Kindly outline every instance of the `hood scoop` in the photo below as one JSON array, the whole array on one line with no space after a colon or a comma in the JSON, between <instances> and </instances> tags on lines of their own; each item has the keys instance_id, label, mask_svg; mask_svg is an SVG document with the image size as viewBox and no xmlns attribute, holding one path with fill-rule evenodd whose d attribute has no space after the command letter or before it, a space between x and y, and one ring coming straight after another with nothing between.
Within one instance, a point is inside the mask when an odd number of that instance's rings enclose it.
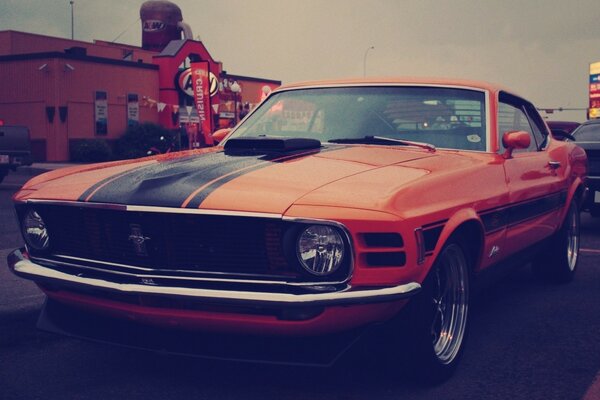
<instances>
[{"instance_id":1,"label":"hood scoop","mask_svg":"<svg viewBox=\"0 0 600 400\"><path fill-rule=\"evenodd\" d=\"M321 147L321 143L319 140L307 138L284 138L262 137L243 137L239 138L233 138L226 141L224 148L226 153L252 152L255 153L288 152L303 150L316 149Z\"/></svg>"}]
</instances>

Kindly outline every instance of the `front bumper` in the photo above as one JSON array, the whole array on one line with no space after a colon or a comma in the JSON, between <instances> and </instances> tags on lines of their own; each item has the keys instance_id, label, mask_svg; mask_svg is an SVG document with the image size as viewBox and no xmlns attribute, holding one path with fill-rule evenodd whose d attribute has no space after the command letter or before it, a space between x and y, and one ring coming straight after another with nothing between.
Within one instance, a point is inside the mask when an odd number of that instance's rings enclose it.
<instances>
[{"instance_id":1,"label":"front bumper","mask_svg":"<svg viewBox=\"0 0 600 400\"><path fill-rule=\"evenodd\" d=\"M8 266L16 275L40 283L57 283L68 287L97 289L126 294L180 297L225 305L246 305L272 307L316 306L321 307L356 305L391 302L406 299L416 294L422 288L418 282L412 282L395 286L363 289L347 286L339 290L328 292L286 293L256 290L227 290L192 287L170 286L156 286L152 284L122 283L91 277L86 277L80 274L74 275L59 271L36 263L27 258L21 250L16 250L8 255Z\"/></svg>"}]
</instances>

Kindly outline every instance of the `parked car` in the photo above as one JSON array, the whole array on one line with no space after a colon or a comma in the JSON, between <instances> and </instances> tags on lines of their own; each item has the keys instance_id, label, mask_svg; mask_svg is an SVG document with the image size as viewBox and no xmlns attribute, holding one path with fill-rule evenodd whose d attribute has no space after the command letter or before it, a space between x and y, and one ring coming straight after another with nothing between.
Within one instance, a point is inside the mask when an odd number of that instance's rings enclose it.
<instances>
[{"instance_id":1,"label":"parked car","mask_svg":"<svg viewBox=\"0 0 600 400\"><path fill-rule=\"evenodd\" d=\"M16 275L36 282L48 297L40 322L43 328L105 341L178 352L193 351L178 339L151 341L151 332L175 332L182 338L189 332L217 331L218 340L204 346L208 350L226 334L268 336L267 347L242 346L258 357L272 345L306 338L318 344L294 348L298 357L316 347L321 354L373 324L381 323L394 339L388 344L389 352L409 359L410 372L425 382L439 382L451 376L463 354L469 323L473 288L488 271L532 259L535 274L553 282L569 282L576 273L579 249L579 212L585 192L586 153L572 142L554 140L533 104L511 92L490 84L467 81L384 79L319 82L291 85L276 90L237 127L223 135L223 146L53 171L32 179L13 198L26 245L8 256L8 265Z\"/></svg>"},{"instance_id":2,"label":"parked car","mask_svg":"<svg viewBox=\"0 0 600 400\"><path fill-rule=\"evenodd\" d=\"M30 147L30 137L28 128L23 126L12 126L0 124L0 183L11 170L15 171L18 166L28 165L32 165L32 159Z\"/></svg>"},{"instance_id":3,"label":"parked car","mask_svg":"<svg viewBox=\"0 0 600 400\"><path fill-rule=\"evenodd\" d=\"M561 140L575 140L570 134L581 124L577 122L565 121L545 121L550 129L552 134L556 139Z\"/></svg>"},{"instance_id":4,"label":"parked car","mask_svg":"<svg viewBox=\"0 0 600 400\"><path fill-rule=\"evenodd\" d=\"M577 144L585 150L588 158L589 168L587 181L587 185L589 189L589 193L583 206L585 210L590 212L593 217L600 217L600 119L586 121L572 132Z\"/></svg>"}]
</instances>

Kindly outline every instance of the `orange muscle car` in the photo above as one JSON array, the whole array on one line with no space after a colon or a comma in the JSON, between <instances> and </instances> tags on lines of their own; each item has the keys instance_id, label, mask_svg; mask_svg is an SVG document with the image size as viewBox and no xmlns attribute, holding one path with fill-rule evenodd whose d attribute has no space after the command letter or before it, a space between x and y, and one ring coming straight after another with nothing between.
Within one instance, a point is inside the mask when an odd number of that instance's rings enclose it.
<instances>
[{"instance_id":1,"label":"orange muscle car","mask_svg":"<svg viewBox=\"0 0 600 400\"><path fill-rule=\"evenodd\" d=\"M587 162L584 151L570 142L554 139L533 105L514 93L486 83L450 80L380 79L304 83L286 86L275 91L234 129L217 133L221 146L124 161L74 167L47 173L31 180L13 197L27 247L9 255L9 266L16 275L35 281L48 297L40 322L42 328L119 343L114 332L103 339L96 336L112 324L142 327L126 344L147 347L151 329L186 334L250 335L268 337L275 343L318 337L339 338L381 321L389 332L398 332L397 347L411 360L412 372L426 381L439 382L452 374L464 350L473 286L486 271L531 259L535 274L554 282L571 281L576 270L579 247L579 208L584 198Z\"/></svg>"}]
</instances>

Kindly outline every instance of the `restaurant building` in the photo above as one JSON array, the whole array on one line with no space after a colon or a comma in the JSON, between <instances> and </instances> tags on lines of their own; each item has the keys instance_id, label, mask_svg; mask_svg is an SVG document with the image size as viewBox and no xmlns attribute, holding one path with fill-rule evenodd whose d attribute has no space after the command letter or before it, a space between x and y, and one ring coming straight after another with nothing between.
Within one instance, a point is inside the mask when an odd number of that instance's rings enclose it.
<instances>
[{"instance_id":1,"label":"restaurant building","mask_svg":"<svg viewBox=\"0 0 600 400\"><path fill-rule=\"evenodd\" d=\"M141 8L143 39L141 47L96 40L92 43L14 31L0 31L0 118L6 125L24 125L30 129L34 160L56 162L69 161L69 145L78 140L101 138L113 141L122 135L129 125L144 122L158 123L166 128L186 131L190 136L190 144L195 147L213 144L209 134L220 127L232 126L237 122L242 105L255 106L272 90L280 85L280 81L229 74L224 70L221 62L214 60L202 42L186 38L191 32L183 22L179 8L168 1L147 1Z\"/></svg>"}]
</instances>

